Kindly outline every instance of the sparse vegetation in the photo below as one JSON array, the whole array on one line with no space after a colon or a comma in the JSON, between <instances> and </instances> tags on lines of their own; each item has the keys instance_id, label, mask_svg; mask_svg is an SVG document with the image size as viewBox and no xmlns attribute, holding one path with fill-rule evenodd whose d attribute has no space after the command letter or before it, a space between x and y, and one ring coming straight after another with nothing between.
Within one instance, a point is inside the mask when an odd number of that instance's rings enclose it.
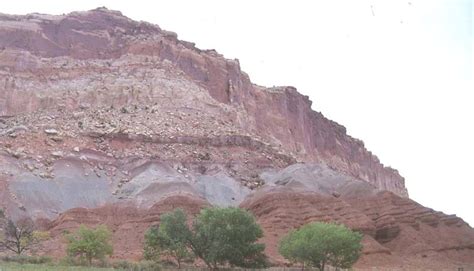
<instances>
[{"instance_id":1,"label":"sparse vegetation","mask_svg":"<svg viewBox=\"0 0 474 271\"><path fill-rule=\"evenodd\" d=\"M173 259L180 269L183 262L197 257L213 271L221 267L263 268L267 266L267 261L264 251L265 246L256 242L264 234L251 213L239 208L205 208L198 214L190 227L185 213L181 208L162 215L159 226L151 226L145 234L144 257L146 261L137 262L119 261L108 263L104 260L113 253L110 242L111 234L105 225L101 225L95 228L88 228L82 224L74 233L65 233L68 256L58 263L46 256L26 256L20 254L33 246L33 240L42 240L46 237L37 237L43 235L34 231L31 220L20 221L15 224L11 220L3 219L6 223L2 228L2 244L5 244L5 236L13 238L12 242L17 241L21 246L10 246L17 256L5 256L0 259L0 267L6 267L10 270L64 270L64 266L69 270L116 270L149 271L161 270L160 258ZM360 257L362 247L361 243L362 235L351 230L342 225L326 223L311 223L291 232L280 241L279 250L280 254L292 262L315 268L324 271L328 265L338 268L350 268ZM81 265L88 265L89 267L77 267ZM93 260L102 260L94 263Z\"/></svg>"},{"instance_id":2,"label":"sparse vegetation","mask_svg":"<svg viewBox=\"0 0 474 271\"><path fill-rule=\"evenodd\" d=\"M160 271L161 269L160 265L152 261L145 261L133 262L122 260L110 263L103 266L79 266L67 261L54 262L50 258L42 256L35 257L22 255L20 256L4 257L0 259L0 270L17 271L62 271L66 270L77 271L110 271L114 270L133 271Z\"/></svg>"},{"instance_id":3,"label":"sparse vegetation","mask_svg":"<svg viewBox=\"0 0 474 271\"><path fill-rule=\"evenodd\" d=\"M324 271L327 264L338 268L350 268L356 262L360 255L362 247L361 243L362 235L358 233L354 232L342 225L326 223L311 223L291 232L281 240L279 250L282 256L293 262L301 263L304 269L304 265L315 267L322 271Z\"/></svg>"},{"instance_id":4,"label":"sparse vegetation","mask_svg":"<svg viewBox=\"0 0 474 271\"><path fill-rule=\"evenodd\" d=\"M117 269L109 268L90 267L74 266L53 265L51 264L21 264L9 262L10 263L4 263L0 262L0 269L7 271L66 271L64 270L71 271L112 271ZM142 270L145 271L150 271L148 270Z\"/></svg>"},{"instance_id":5,"label":"sparse vegetation","mask_svg":"<svg viewBox=\"0 0 474 271\"><path fill-rule=\"evenodd\" d=\"M65 235L68 243L67 250L69 257L73 258L77 258L81 261L86 260L90 267L92 264L93 259L104 260L105 256L112 255L113 250L112 245L109 243L110 241L111 234L105 225L100 225L94 229L90 229L83 225L81 225L78 230L74 233Z\"/></svg>"},{"instance_id":6,"label":"sparse vegetation","mask_svg":"<svg viewBox=\"0 0 474 271\"><path fill-rule=\"evenodd\" d=\"M1 257L1 261L9 263L28 264L43 264L52 263L52 258L47 256L33 256L19 255L16 255L12 256L5 256Z\"/></svg>"},{"instance_id":7,"label":"sparse vegetation","mask_svg":"<svg viewBox=\"0 0 474 271\"><path fill-rule=\"evenodd\" d=\"M161 270L161 266L157 263L154 261L149 261L131 262L123 260L121 261L115 262L111 265L116 269L120 270L135 271L157 271Z\"/></svg>"},{"instance_id":8,"label":"sparse vegetation","mask_svg":"<svg viewBox=\"0 0 474 271\"><path fill-rule=\"evenodd\" d=\"M4 250L13 252L19 255L23 254L26 251L35 249L41 242L49 238L49 233L35 230L35 226L32 220L24 218L26 219L21 219L16 222L10 219L2 219L0 222L1 226L0 235L0 250Z\"/></svg>"}]
</instances>

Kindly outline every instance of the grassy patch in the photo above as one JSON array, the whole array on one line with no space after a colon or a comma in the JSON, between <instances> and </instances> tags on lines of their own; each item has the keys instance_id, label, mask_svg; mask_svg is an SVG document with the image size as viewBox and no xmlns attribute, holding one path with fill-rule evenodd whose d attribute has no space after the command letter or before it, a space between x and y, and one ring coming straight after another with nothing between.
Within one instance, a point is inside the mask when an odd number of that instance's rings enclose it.
<instances>
[{"instance_id":1,"label":"grassy patch","mask_svg":"<svg viewBox=\"0 0 474 271\"><path fill-rule=\"evenodd\" d=\"M26 264L10 263L0 262L0 271L70 271L68 270L75 271L109 271L116 270L118 269L108 268L87 267L71 266L48 265L46 264Z\"/></svg>"}]
</instances>

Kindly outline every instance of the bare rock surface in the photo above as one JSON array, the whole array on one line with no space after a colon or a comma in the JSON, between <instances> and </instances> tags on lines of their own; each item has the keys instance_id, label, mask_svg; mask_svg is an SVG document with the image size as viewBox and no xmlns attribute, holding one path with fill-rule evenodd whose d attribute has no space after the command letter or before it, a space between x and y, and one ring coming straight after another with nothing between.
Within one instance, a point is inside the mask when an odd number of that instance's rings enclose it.
<instances>
[{"instance_id":1,"label":"bare rock surface","mask_svg":"<svg viewBox=\"0 0 474 271\"><path fill-rule=\"evenodd\" d=\"M327 119L320 113L312 111L308 97L301 95L292 87L280 87L266 88L252 84L247 74L241 71L238 60L228 60L213 50L199 50L192 43L178 40L176 34L147 23L133 21L117 12L100 8L92 11L77 12L62 16L50 16L35 14L23 16L3 15L0 19L0 70L0 115L14 117L1 132L16 136L16 132L9 130L22 125L33 130L26 133L25 140L32 132L49 131L49 136L62 132L62 140L85 135L94 136L112 136L120 134L134 138L145 138L156 137L158 141L177 141L169 137L187 137L210 138L226 136L247 136L262 143L270 145L300 161L324 163L334 168L371 183L382 190L389 190L407 197L403 179L396 170L383 166L376 157L366 150L362 142L347 135L344 127ZM44 116L38 116L38 111L44 112Z\"/></svg>"},{"instance_id":2,"label":"bare rock surface","mask_svg":"<svg viewBox=\"0 0 474 271\"><path fill-rule=\"evenodd\" d=\"M106 224L113 230L114 258L139 259L142 255L143 234L148 227L159 222L159 215L180 206L192 216L205 206L240 206L253 212L264 229L267 252L274 263L284 263L277 251L277 241L291 229L312 221L335 221L364 233L364 255L356 265L360 268L382 267L389 269L451 269L457 266L472 267L474 256L473 230L458 217L446 215L424 207L409 199L404 180L396 170L385 166L359 140L347 135L345 128L311 109L311 101L291 86L269 88L253 84L240 67L238 60L228 60L215 51L196 48L193 43L179 40L176 34L149 23L133 21L116 11L100 9L57 16L34 14L22 16L0 14L0 206L13 220L26 216L36 219L52 236L41 252L59 257L64 253L63 232L84 224L91 225Z\"/></svg>"}]
</instances>

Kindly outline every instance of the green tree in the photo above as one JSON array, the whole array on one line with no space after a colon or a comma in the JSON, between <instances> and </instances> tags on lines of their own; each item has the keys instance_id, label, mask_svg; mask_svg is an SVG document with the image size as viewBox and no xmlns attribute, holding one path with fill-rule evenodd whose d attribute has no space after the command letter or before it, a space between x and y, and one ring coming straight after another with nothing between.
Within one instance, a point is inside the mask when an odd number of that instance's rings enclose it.
<instances>
[{"instance_id":1,"label":"green tree","mask_svg":"<svg viewBox=\"0 0 474 271\"><path fill-rule=\"evenodd\" d=\"M192 229L188 228L186 215L183 211L179 210L163 215L159 227L151 227L145 235L145 258L156 260L161 255L166 254L172 256L178 261L177 257L181 257L180 261L188 256L189 251L202 260L211 269L216 270L219 266L227 264L231 266L248 267L264 267L266 264L266 258L264 252L265 245L255 242L263 236L263 232L256 222L254 217L247 211L237 208L208 208L202 210L194 221Z\"/></svg>"},{"instance_id":2,"label":"green tree","mask_svg":"<svg viewBox=\"0 0 474 271\"><path fill-rule=\"evenodd\" d=\"M81 260L84 259L91 265L93 259L97 259L102 260L108 255L112 255L113 251L112 245L110 243L111 234L105 225L101 225L93 229L88 228L82 224L78 230L74 233L66 235L67 243L67 252L70 257L79 257Z\"/></svg>"},{"instance_id":3,"label":"green tree","mask_svg":"<svg viewBox=\"0 0 474 271\"><path fill-rule=\"evenodd\" d=\"M201 259L212 269L217 269L219 265L229 264L230 266L249 267L261 267L265 265L266 258L263 252L265 247L264 245L255 242L264 235L259 225L257 224L253 215L246 211L238 208L208 208L202 210L195 220L193 226L192 236L189 240L189 245L195 255Z\"/></svg>"},{"instance_id":4,"label":"green tree","mask_svg":"<svg viewBox=\"0 0 474 271\"><path fill-rule=\"evenodd\" d=\"M313 266L323 271L326 265L328 264L334 267L345 268L350 268L358 259L360 255L362 247L361 242L362 234L354 232L342 225L326 223L312 223L304 226L297 230L292 231L280 241L279 250L281 255L290 261L302 263L303 267L307 265Z\"/></svg>"},{"instance_id":5,"label":"green tree","mask_svg":"<svg viewBox=\"0 0 474 271\"><path fill-rule=\"evenodd\" d=\"M155 262L159 262L161 253L160 247L158 239L158 227L154 226L152 226L145 232L144 241L144 259L146 260L150 260Z\"/></svg>"},{"instance_id":6,"label":"green tree","mask_svg":"<svg viewBox=\"0 0 474 271\"><path fill-rule=\"evenodd\" d=\"M190 239L191 233L187 225L187 217L183 210L177 209L172 212L162 215L160 221L159 227L153 226L145 233L145 246L144 253L145 259L157 261L159 259L159 255L165 255L174 258L178 264L178 268L181 268L181 263L186 260L192 259L192 254L187 246L188 240Z\"/></svg>"}]
</instances>

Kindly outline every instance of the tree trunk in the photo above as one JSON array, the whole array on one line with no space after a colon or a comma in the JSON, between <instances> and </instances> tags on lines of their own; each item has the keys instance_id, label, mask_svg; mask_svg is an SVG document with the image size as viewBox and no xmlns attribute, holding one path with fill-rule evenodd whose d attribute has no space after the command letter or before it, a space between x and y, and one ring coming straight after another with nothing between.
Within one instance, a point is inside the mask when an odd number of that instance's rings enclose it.
<instances>
[{"instance_id":1,"label":"tree trunk","mask_svg":"<svg viewBox=\"0 0 474 271\"><path fill-rule=\"evenodd\" d=\"M325 267L325 261L322 261L321 266L321 271L324 271Z\"/></svg>"},{"instance_id":2,"label":"tree trunk","mask_svg":"<svg viewBox=\"0 0 474 271\"><path fill-rule=\"evenodd\" d=\"M18 240L17 243L17 248L15 252L18 254L16 255L21 255L22 250L21 249L21 243L20 242L22 241Z\"/></svg>"}]
</instances>

